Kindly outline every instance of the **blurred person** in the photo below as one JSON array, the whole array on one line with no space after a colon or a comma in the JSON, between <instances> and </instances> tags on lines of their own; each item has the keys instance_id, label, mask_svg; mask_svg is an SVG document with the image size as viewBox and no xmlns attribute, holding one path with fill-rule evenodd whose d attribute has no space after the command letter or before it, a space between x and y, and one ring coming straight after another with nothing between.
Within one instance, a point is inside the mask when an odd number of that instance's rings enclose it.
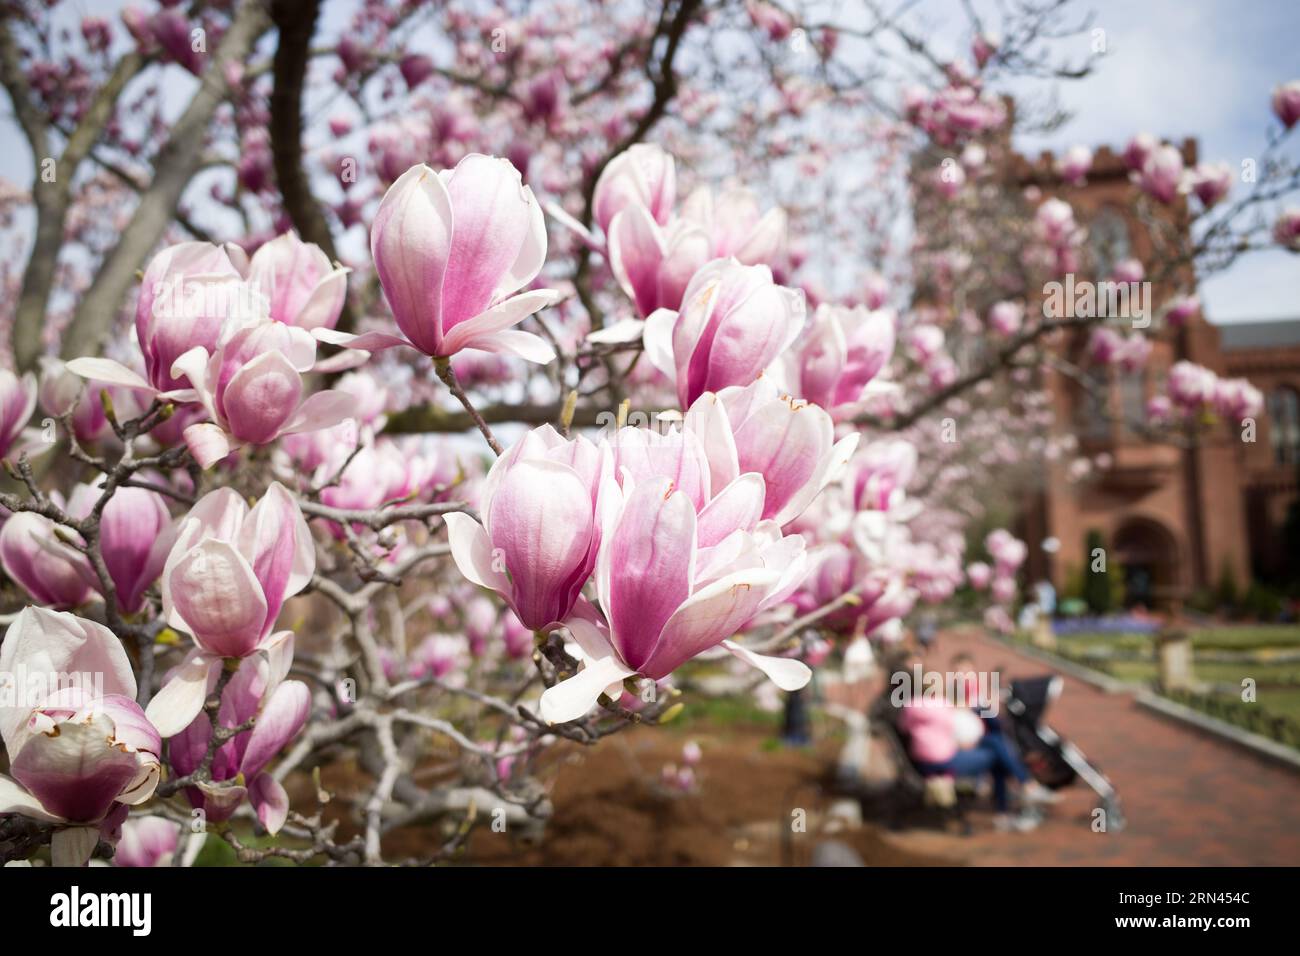
<instances>
[{"instance_id":1,"label":"blurred person","mask_svg":"<svg viewBox=\"0 0 1300 956\"><path fill-rule=\"evenodd\" d=\"M1035 828L1039 821L1034 805L1053 801L1053 795L1033 779L1000 730L990 733L974 710L942 697L935 698L914 694L904 704L898 722L899 730L906 735L909 755L923 776L982 777L987 774L992 779L995 813L994 822L996 829L1026 832ZM1022 812L1011 813L1010 782L1013 778L1018 784ZM908 656L905 667L909 673L922 664L919 655Z\"/></svg>"},{"instance_id":2,"label":"blurred person","mask_svg":"<svg viewBox=\"0 0 1300 956\"><path fill-rule=\"evenodd\" d=\"M916 631L916 640L922 650L928 652L936 639L938 627L936 615L932 612L927 612L920 617Z\"/></svg>"}]
</instances>

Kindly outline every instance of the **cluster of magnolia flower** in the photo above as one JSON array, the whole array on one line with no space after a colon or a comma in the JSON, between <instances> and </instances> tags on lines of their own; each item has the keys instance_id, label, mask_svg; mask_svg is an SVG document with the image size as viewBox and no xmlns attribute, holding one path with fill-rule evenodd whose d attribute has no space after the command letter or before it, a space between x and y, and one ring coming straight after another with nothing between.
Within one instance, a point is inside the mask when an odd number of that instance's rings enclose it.
<instances>
[{"instance_id":1,"label":"cluster of magnolia flower","mask_svg":"<svg viewBox=\"0 0 1300 956\"><path fill-rule=\"evenodd\" d=\"M1073 209L1069 203L1054 196L1042 202L1035 211L1033 229L1036 237L1041 243L1041 247L1032 247L1029 251L1030 258L1037 256L1057 274L1062 275L1079 271L1080 265L1080 251L1086 236L1086 230L1078 224Z\"/></svg>"},{"instance_id":2,"label":"cluster of magnolia flower","mask_svg":"<svg viewBox=\"0 0 1300 956\"><path fill-rule=\"evenodd\" d=\"M859 439L855 433L835 442L831 418L822 408L786 397L766 378L702 393L686 410L682 423L662 432L626 426L594 442L582 436L566 439L547 424L531 431L492 465L480 492L481 525L465 514L446 515L453 557L465 577L500 594L525 627L538 631L567 627L584 668L543 693L540 713L552 723L586 715L602 693L621 698L623 679L636 676L662 681L684 662L719 645L769 675L782 689L797 689L811 676L806 666L795 660L758 655L729 639L761 614L783 604L804 580L806 562L804 537L783 531L845 466ZM590 578L595 582L595 605L581 593Z\"/></svg>"},{"instance_id":3,"label":"cluster of magnolia flower","mask_svg":"<svg viewBox=\"0 0 1300 956\"><path fill-rule=\"evenodd\" d=\"M1099 326L1093 329L1087 346L1089 355L1095 363L1105 366L1116 366L1127 372L1132 372L1142 369L1147 363L1153 348L1151 341L1139 331L1132 331L1124 335L1112 326Z\"/></svg>"},{"instance_id":4,"label":"cluster of magnolia flower","mask_svg":"<svg viewBox=\"0 0 1300 956\"><path fill-rule=\"evenodd\" d=\"M1147 414L1155 422L1186 420L1212 412L1231 423L1240 423L1249 418L1256 418L1264 409L1264 395L1246 379L1226 379L1219 376L1212 370L1183 359L1170 368L1165 384L1165 392L1152 397L1147 404Z\"/></svg>"},{"instance_id":5,"label":"cluster of magnolia flower","mask_svg":"<svg viewBox=\"0 0 1300 956\"><path fill-rule=\"evenodd\" d=\"M311 697L303 682L286 679L293 656L293 633L273 629L285 600L305 588L315 568L315 544L295 499L276 482L252 509L234 490L222 487L202 497L182 519L173 523L159 494L127 486L108 499L100 526L100 547L120 612L134 615L144 610L144 590L158 582L163 621L192 638L193 647L144 710L136 703L137 683L121 640L108 627L57 608L80 607L101 584L81 551L63 542L47 518L28 511L9 516L0 535L0 557L6 572L42 604L20 611L0 644L1 720L12 779L0 777L0 813L17 813L54 825L52 849L55 865L84 863L101 839L115 843L129 806L148 801L160 779L163 739L171 738L167 756L173 777L184 778L203 762L215 731L203 705L227 668L218 719L223 727L236 728L256 719L250 729L220 743L207 779L186 788L186 797L213 822L228 819L246 797L267 830L276 833L288 814L288 799L281 785L262 769L307 721ZM100 490L82 486L69 502L69 511L98 498Z\"/></svg>"},{"instance_id":6,"label":"cluster of magnolia flower","mask_svg":"<svg viewBox=\"0 0 1300 956\"><path fill-rule=\"evenodd\" d=\"M1006 105L999 96L983 90L982 81L976 72L960 64L951 64L947 71L948 85L936 91L928 91L919 87L910 87L903 91L904 116L938 145L945 146L964 143L977 136L1003 126L1007 119ZM973 52L979 69L983 68L995 54L996 42L985 36L976 39Z\"/></svg>"},{"instance_id":7,"label":"cluster of magnolia flower","mask_svg":"<svg viewBox=\"0 0 1300 956\"><path fill-rule=\"evenodd\" d=\"M313 705L305 684L288 678L295 635L275 626L286 599L304 590L316 573L317 545L294 490L342 513L467 491L482 520L457 510L444 515L452 559L470 584L496 592L512 612L502 617L482 594L464 594L463 637L435 634L400 658L387 648L379 658L387 675L448 679L499 629L509 658L531 656L534 634L563 629L581 669L544 690L537 707L546 722L583 718L602 694L621 701L627 678L663 682L686 661L721 648L789 690L804 686L811 672L783 640L775 657L730 640L756 623L785 621L851 595L826 621L827 628L891 639L919 595L942 600L962 581L959 557L911 540L905 524L918 510L903 491L916 468L916 451L905 441L879 443L855 458L857 430L835 423L859 408L894 351L893 313L825 304L809 320L800 293L777 284L767 264L784 242L783 213L760 214L748 194L699 192L673 217L673 158L645 147L612 162L596 190L598 245L644 316L589 335L591 342L637 339L681 403L654 428L618 427L591 438L542 426L526 433L475 483L438 451L383 436L386 392L365 370L349 370L332 389L310 392L308 373L351 369L382 348L413 348L441 368L465 349L549 362L551 345L516 325L558 297L532 285L547 255L542 209L508 161L473 154L443 173L418 165L399 176L378 207L370 235L375 268L397 329L337 332L347 272L289 233L248 256L238 247L185 242L159 253L146 269L135 318L137 353L49 366L39 398L83 442L120 437L113 407L165 419L142 441L183 446L218 483L175 520L168 502L198 495L198 473L166 472L106 492L103 480L50 499L64 520L38 507L13 513L0 530L0 564L38 605L20 612L4 639L2 672L107 673L94 692L29 698L3 711L12 778L0 782L0 813L20 813L53 825L55 862L84 862L100 840L117 841L127 807L150 799L165 761L191 803L213 821L228 819L245 800L272 834L287 820L288 797L264 767L306 723ZM97 596L132 621L158 620L193 643L142 710L120 638L102 624L71 614ZM1 383L5 448L18 442L37 400L35 380L10 377ZM259 451L275 480L252 506L233 486L234 464ZM698 250L677 288L661 258L666 226ZM98 515L93 549L69 526ZM342 538L351 519L327 509L323 526ZM220 690L219 736L204 702ZM317 342L346 346L332 358L318 361Z\"/></svg>"},{"instance_id":8,"label":"cluster of magnolia flower","mask_svg":"<svg viewBox=\"0 0 1300 956\"><path fill-rule=\"evenodd\" d=\"M958 377L958 367L955 361L944 348L946 341L946 334L940 326L929 322L924 322L911 325L906 335L906 344L909 355L923 370L931 390L937 390L947 387Z\"/></svg>"},{"instance_id":9,"label":"cluster of magnolia flower","mask_svg":"<svg viewBox=\"0 0 1300 956\"><path fill-rule=\"evenodd\" d=\"M1182 153L1173 145L1160 143L1150 133L1139 133L1130 140L1122 156L1133 181L1148 195L1164 204L1172 203L1181 195L1194 194L1203 210L1209 210L1225 198L1231 190L1233 171L1227 162L1201 162L1191 169L1186 169ZM1278 85L1272 93L1271 106L1284 131L1290 131L1300 120L1300 79ZM1300 250L1300 210L1290 206L1280 213L1274 227L1274 239L1278 244L1293 250ZM1083 156L1087 151L1077 147L1069 172L1082 179L1091 163L1091 155Z\"/></svg>"},{"instance_id":10,"label":"cluster of magnolia flower","mask_svg":"<svg viewBox=\"0 0 1300 956\"><path fill-rule=\"evenodd\" d=\"M962 194L970 177L984 171L987 151L980 143L967 141L1005 122L1005 112L1000 101L979 95L979 80L970 80L962 69L949 69L953 85L932 95L914 87L903 94L904 114L939 146L964 145L958 160L946 158L929 179L937 194L950 201ZM1200 162L1189 170L1177 146L1161 142L1148 132L1133 135L1121 155L1133 184L1162 205L1173 204L1180 196L1195 195L1203 214L1229 196L1234 174L1228 162ZM1085 233L1074 221L1073 212L1065 201L1055 197L1039 205L1034 228L1046 248L1031 251L1062 274L1079 269L1078 250ZM1088 146L1073 145L1057 156L1053 169L1066 185L1084 186L1095 158ZM1300 122L1300 79L1279 85L1271 95L1272 110L1286 132ZM1275 243L1292 251L1300 251L1300 208L1289 206L1280 211L1272 229ZM1111 279L1123 282L1141 281L1142 276L1130 277L1137 260L1127 260ZM976 46L980 67L995 53L996 45L977 37ZM1038 187L1029 188L1030 199L1037 199ZM1175 322L1186 316L1175 314L1170 319Z\"/></svg>"},{"instance_id":11,"label":"cluster of magnolia flower","mask_svg":"<svg viewBox=\"0 0 1300 956\"><path fill-rule=\"evenodd\" d=\"M994 602L985 612L985 624L992 629L1006 634L1014 629L1006 608L1014 599L1017 589L1015 575L1028 556L1027 545L1004 529L996 529L987 535L984 542L985 548L993 563L978 561L968 564L966 568L967 581L974 590L981 591L988 589Z\"/></svg>"},{"instance_id":12,"label":"cluster of magnolia flower","mask_svg":"<svg viewBox=\"0 0 1300 956\"><path fill-rule=\"evenodd\" d=\"M307 720L310 701L305 685L285 679L293 656L293 634L273 629L285 600L305 588L316 568L316 545L294 495L275 481L253 508L230 486L203 495L181 519L172 522L163 494L148 487L78 487L67 502L51 497L74 522L98 507L98 548L112 588L93 569L77 534L36 509L12 514L0 532L0 558L7 573L45 607L28 607L12 624L3 644L3 674L108 674L94 693L41 694L17 687L3 727L13 780L4 779L0 813L19 813L53 824L55 862L84 862L100 838L116 840L126 805L148 800L159 778L160 739L172 738L167 754L175 778L183 779L202 763L215 733L203 701L222 685L219 719L224 728L252 727L221 742L204 778L185 788L188 799L214 822L228 818L246 798L271 833L283 824L289 807L282 787L261 769ZM331 265L319 250L288 235L263 246L250 260L237 248L188 242L162 251L146 271L135 315L140 371L110 359L82 358L66 368L121 397L134 394L142 406L174 407L181 434L149 434L152 442L182 439L197 463L209 469L243 448L266 447L284 438L277 452L299 467L336 468L339 455L368 454L355 484L333 483L321 495L344 506L373 504L439 489L438 467L372 440L376 409L365 381L307 395L304 375L365 360L365 352L343 353L343 362L316 362L316 338L332 330L343 306L345 271ZM374 230L378 267L398 324L431 353L507 343L536 356L533 335L502 330L522 318L520 302L540 308L553 294L508 296L538 271L546 250L540 211L511 168L498 160L473 156L433 198L442 223L406 219L407 193L398 189L382 209ZM142 712L121 640L104 626L57 609L79 607L97 590L125 616L144 613L144 593L157 581L162 620L192 639L193 647ZM438 257L437 297L410 300L388 267L418 244ZM34 410L35 381L3 381L5 438L10 445ZM61 408L83 439L101 430L95 414ZM50 384L51 401L67 397L60 369ZM412 171L412 182L444 180L422 167ZM460 197L453 239L450 195ZM508 257L503 261L480 254L485 245ZM384 227L395 210L400 237ZM342 426L354 444L338 451Z\"/></svg>"}]
</instances>

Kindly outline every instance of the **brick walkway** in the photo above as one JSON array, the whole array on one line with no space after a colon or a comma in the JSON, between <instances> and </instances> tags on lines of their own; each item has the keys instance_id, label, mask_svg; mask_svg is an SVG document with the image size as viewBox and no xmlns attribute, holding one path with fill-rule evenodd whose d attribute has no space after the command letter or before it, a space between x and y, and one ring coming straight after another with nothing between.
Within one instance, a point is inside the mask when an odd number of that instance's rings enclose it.
<instances>
[{"instance_id":1,"label":"brick walkway","mask_svg":"<svg viewBox=\"0 0 1300 956\"><path fill-rule=\"evenodd\" d=\"M1139 707L1129 694L1108 694L1066 675L1063 694L1049 712L1047 722L1075 744L1106 773L1119 791L1128 825L1122 833L1095 833L1090 826L1095 797L1080 781L1063 791L1063 801L1051 807L1043 826L1028 835L993 832L987 813L973 815L975 833L966 837L929 830L907 830L890 837L903 847L947 856L977 865L1300 865L1300 773L1265 760L1240 747ZM971 653L977 669L1001 668L1003 680L1045 673L1047 666L971 629L944 632L927 660L927 668L945 671L958 649Z\"/></svg>"}]
</instances>

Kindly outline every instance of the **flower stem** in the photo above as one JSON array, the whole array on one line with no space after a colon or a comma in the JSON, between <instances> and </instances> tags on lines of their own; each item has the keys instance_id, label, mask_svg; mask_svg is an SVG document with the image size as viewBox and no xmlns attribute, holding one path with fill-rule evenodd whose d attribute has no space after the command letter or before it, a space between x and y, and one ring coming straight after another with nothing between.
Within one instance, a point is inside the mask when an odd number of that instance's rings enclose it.
<instances>
[{"instance_id":1,"label":"flower stem","mask_svg":"<svg viewBox=\"0 0 1300 956\"><path fill-rule=\"evenodd\" d=\"M502 455L503 448L494 436L488 424L474 407L469 398L460 385L448 357L434 357L435 369L439 377L449 390L460 402L475 423L489 445L496 455Z\"/></svg>"}]
</instances>

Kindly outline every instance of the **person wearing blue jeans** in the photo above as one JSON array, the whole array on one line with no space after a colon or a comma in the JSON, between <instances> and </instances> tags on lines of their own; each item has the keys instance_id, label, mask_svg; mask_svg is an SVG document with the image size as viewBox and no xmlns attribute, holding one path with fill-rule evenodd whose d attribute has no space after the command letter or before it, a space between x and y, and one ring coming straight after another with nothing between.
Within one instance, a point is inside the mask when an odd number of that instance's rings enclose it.
<instances>
[{"instance_id":1,"label":"person wearing blue jeans","mask_svg":"<svg viewBox=\"0 0 1300 956\"><path fill-rule=\"evenodd\" d=\"M995 807L998 813L1007 813L1009 806L1008 777L1014 777L1023 787L1031 783L1029 772L1009 745L1002 733L990 730L986 732L975 747L959 751L950 759L941 763L917 763L918 769L926 776L945 774L961 777L979 777L986 773L992 775Z\"/></svg>"}]
</instances>

